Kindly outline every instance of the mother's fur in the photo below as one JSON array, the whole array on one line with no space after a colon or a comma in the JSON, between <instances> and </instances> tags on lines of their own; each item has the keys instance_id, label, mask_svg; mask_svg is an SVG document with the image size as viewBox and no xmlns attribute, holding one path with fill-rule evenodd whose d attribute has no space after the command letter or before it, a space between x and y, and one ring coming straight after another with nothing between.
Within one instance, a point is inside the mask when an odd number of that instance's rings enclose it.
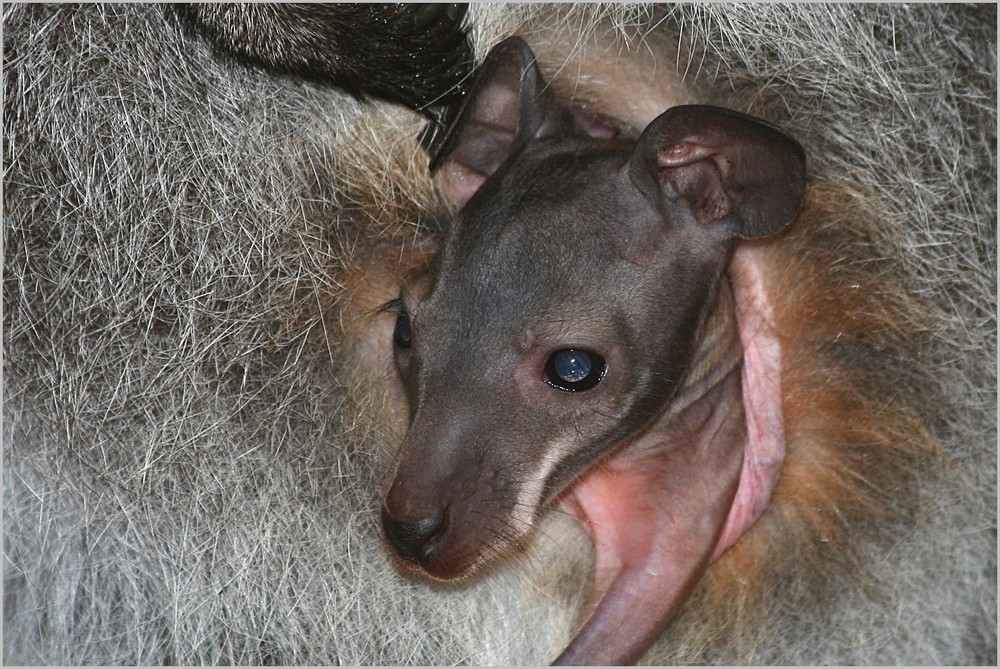
<instances>
[{"instance_id":1,"label":"mother's fur","mask_svg":"<svg viewBox=\"0 0 1000 669\"><path fill-rule=\"evenodd\" d=\"M399 392L385 353L384 323L371 315L434 250L440 203L417 143L420 117L390 104L363 102L329 87L220 59L167 12L156 6L6 7L4 18L4 659L6 663L201 664L539 663L562 649L579 620L589 569L586 537L556 512L526 551L469 587L442 590L404 580L391 569L377 534L379 496L401 430ZM801 364L787 382L789 418L806 458L784 472L782 500L761 520L755 539L719 562L648 659L660 662L995 663L996 7L987 6L682 6L672 10L618 9L523 6L471 8L468 20L477 57L511 33L531 42L555 91L626 124L637 124L657 95L730 106L779 123L807 145L813 178L794 263L775 250L775 278L789 290L783 314ZM799 504L859 490L851 504Z\"/></svg>"}]
</instances>

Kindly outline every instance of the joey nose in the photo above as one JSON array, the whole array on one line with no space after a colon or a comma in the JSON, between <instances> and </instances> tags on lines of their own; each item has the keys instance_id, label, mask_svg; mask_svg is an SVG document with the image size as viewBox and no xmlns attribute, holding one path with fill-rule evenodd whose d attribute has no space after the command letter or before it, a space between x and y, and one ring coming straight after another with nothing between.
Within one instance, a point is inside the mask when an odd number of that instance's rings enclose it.
<instances>
[{"instance_id":1,"label":"joey nose","mask_svg":"<svg viewBox=\"0 0 1000 669\"><path fill-rule=\"evenodd\" d=\"M394 518L387 508L383 505L381 513L382 522L385 533L396 552L399 556L408 561L420 564L429 559L437 543L437 538L444 532L446 519L444 512L440 510L430 512L420 519L405 521Z\"/></svg>"}]
</instances>

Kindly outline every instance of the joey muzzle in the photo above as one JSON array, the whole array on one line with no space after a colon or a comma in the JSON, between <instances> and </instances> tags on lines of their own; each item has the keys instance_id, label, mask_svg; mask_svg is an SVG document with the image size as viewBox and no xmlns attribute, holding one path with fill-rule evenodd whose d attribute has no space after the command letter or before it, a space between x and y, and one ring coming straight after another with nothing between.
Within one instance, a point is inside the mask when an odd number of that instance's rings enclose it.
<instances>
[{"instance_id":1,"label":"joey muzzle","mask_svg":"<svg viewBox=\"0 0 1000 669\"><path fill-rule=\"evenodd\" d=\"M609 136L552 97L525 42L512 37L493 49L433 161L443 194L461 207L450 227L431 280L401 293L394 356L411 404L411 424L381 510L385 536L404 569L438 580L463 580L526 541L538 517L557 499L589 530L595 544L595 598L589 617L556 663L613 664L638 661L673 617L711 562L748 528L765 508L784 456L780 339L770 330L769 299L754 254L736 252L740 262L730 263L736 241L778 234L791 223L804 197L805 159L800 145L776 128L734 111L702 106L675 107L658 116L635 141Z\"/></svg>"},{"instance_id":2,"label":"joey muzzle","mask_svg":"<svg viewBox=\"0 0 1000 669\"><path fill-rule=\"evenodd\" d=\"M487 436L498 432L503 419L502 411L495 421L422 420L424 413L443 414L458 403L455 398L469 393L460 391L454 395L439 393L433 398L426 398L403 445L396 473L383 498L381 520L386 542L398 559L397 564L405 571L443 582L465 579L507 546L506 542L526 533L531 524L512 518L511 510L519 505L518 467L506 463L494 454L502 453L503 444Z\"/></svg>"}]
</instances>

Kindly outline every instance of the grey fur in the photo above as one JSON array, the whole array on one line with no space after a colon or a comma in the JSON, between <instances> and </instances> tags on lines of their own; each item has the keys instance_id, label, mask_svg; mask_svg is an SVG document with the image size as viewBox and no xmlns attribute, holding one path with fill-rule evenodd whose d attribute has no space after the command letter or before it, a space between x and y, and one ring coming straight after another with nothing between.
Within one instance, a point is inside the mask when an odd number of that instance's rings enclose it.
<instances>
[{"instance_id":1,"label":"grey fur","mask_svg":"<svg viewBox=\"0 0 1000 669\"><path fill-rule=\"evenodd\" d=\"M402 580L389 566L375 524L388 451L399 442L378 420L379 389L345 366L351 351L337 349L335 310L351 291L331 277L359 262L365 239L413 233L420 221L374 221L358 212L357 193L432 215L426 185L398 168L419 124L409 113L284 78L229 67L189 38L156 6L8 7L4 11L4 659L6 663L201 664L541 663L553 658L571 634L588 569L583 535L553 513L531 553L470 587L444 590ZM873 554L872 582L845 582L835 609L774 610L755 642L720 638L703 648L669 636L650 658L658 661L980 663L996 662L996 301L996 8L991 6L680 6L657 29L671 31L676 20L698 48L694 60L667 55L706 98L775 120L806 144L817 176L845 176L873 198L884 215L879 240L905 263L911 287L934 313L933 358L949 404L939 433L954 474L927 495L927 513L890 552ZM472 12L480 57L492 38L533 17L534 7L519 7L511 19L503 7ZM625 33L660 21L658 13L629 12L615 18Z\"/></svg>"}]
</instances>

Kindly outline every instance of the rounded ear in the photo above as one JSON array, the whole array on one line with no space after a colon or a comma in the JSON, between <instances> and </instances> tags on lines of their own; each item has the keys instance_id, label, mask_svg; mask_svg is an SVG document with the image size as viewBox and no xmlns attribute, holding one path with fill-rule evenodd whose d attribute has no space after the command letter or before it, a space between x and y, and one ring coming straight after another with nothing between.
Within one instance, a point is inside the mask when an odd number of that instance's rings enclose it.
<instances>
[{"instance_id":1,"label":"rounded ear","mask_svg":"<svg viewBox=\"0 0 1000 669\"><path fill-rule=\"evenodd\" d=\"M519 37L510 37L494 47L481 67L475 83L445 135L430 163L431 171L441 169L443 193L453 201L463 205L487 178L512 154L541 130L550 106L545 90L543 80L535 62L535 57L529 46Z\"/></svg>"},{"instance_id":2,"label":"rounded ear","mask_svg":"<svg viewBox=\"0 0 1000 669\"><path fill-rule=\"evenodd\" d=\"M796 141L777 128L758 119L730 110L717 107L692 105L675 107L660 115L644 130L637 143L629 164L629 174L633 182L646 197L655 201L664 198L683 201L699 224L719 226L731 237L754 239L777 233L791 223L803 200L805 189L805 152Z\"/></svg>"}]
</instances>

